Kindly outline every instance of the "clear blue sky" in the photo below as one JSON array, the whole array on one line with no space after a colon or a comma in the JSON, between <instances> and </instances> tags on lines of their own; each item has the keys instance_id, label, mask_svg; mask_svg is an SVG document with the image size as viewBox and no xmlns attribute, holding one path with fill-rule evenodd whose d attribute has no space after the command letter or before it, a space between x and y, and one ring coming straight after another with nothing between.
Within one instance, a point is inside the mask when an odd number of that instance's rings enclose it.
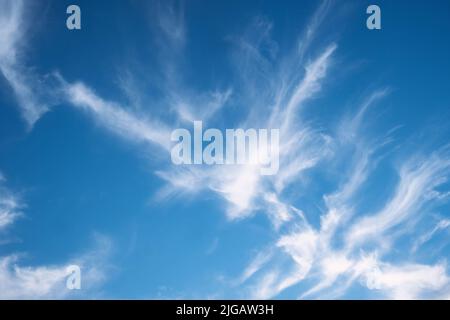
<instances>
[{"instance_id":1,"label":"clear blue sky","mask_svg":"<svg viewBox=\"0 0 450 320\"><path fill-rule=\"evenodd\" d=\"M450 253L449 179L450 169L450 1L375 1L381 9L382 30L366 29L366 9L373 1L85 1L0 1L0 298L291 298L450 298L450 272L447 259ZM170 160L169 133L176 128L192 128L192 120L201 120L209 128L259 128L267 126L272 116L271 127L289 122L281 136L280 170L276 176L262 177L243 166L173 166ZM82 266L82 290L65 289L65 268L72 263ZM66 29L66 7L77 3L81 9L81 30Z\"/></svg>"}]
</instances>

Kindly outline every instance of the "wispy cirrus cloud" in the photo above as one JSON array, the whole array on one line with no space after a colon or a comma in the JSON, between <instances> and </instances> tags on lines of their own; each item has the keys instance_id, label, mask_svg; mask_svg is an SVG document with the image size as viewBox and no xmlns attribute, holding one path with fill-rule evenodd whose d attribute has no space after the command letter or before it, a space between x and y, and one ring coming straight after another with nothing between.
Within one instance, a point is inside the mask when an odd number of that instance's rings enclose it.
<instances>
[{"instance_id":1,"label":"wispy cirrus cloud","mask_svg":"<svg viewBox=\"0 0 450 320\"><path fill-rule=\"evenodd\" d=\"M448 219L441 219L432 229L419 237L415 242L412 248L410 249L414 252L416 252L418 248L427 242L432 239L435 234L441 231L448 230L450 226L450 220Z\"/></svg>"},{"instance_id":2,"label":"wispy cirrus cloud","mask_svg":"<svg viewBox=\"0 0 450 320\"><path fill-rule=\"evenodd\" d=\"M365 215L356 209L357 202L365 200L357 195L369 179L379 160L375 155L376 150L361 133L363 129L363 118L369 106L384 96L386 91L382 90L369 96L366 103L362 104L354 117L345 120L349 125L344 125L351 131L337 139L341 150L345 150L344 146L351 144L355 161L350 163L350 173L343 184L333 193L324 195L324 202L328 209L321 217L319 229L315 227L302 216L294 221L295 225L288 231L282 232L273 247L281 249L277 258L265 263L260 270L253 270L254 279L248 279L251 296L269 298L276 296L288 287L280 287L280 283L289 283L289 287L301 283L307 279L309 284L315 279L316 283L303 290L299 297L316 297L335 298L344 295L348 289L356 283L365 287L382 297L406 299L428 298L439 297L441 292L449 286L449 278L445 261L434 264L423 264L408 260L395 262L385 261L401 236L410 232L415 223L425 216L433 205L439 204L445 191L436 190L448 180L449 159L448 148L444 147L425 158L414 153L397 168L399 179L395 188L382 209L371 215ZM426 242L436 232L446 226L445 219L421 239ZM297 270L298 278L294 281L287 281L292 278L279 270ZM280 254L292 258L291 262L284 262L281 268L279 264ZM416 250L418 246L416 241L413 246ZM384 143L378 145L385 147Z\"/></svg>"},{"instance_id":3,"label":"wispy cirrus cloud","mask_svg":"<svg viewBox=\"0 0 450 320\"><path fill-rule=\"evenodd\" d=\"M317 37L320 27L323 23L329 11L333 6L333 1L329 0L326 0L321 2L321 3L314 13L310 20L306 26L304 33L301 37L299 41L298 48L299 54L299 61L303 61L305 55L309 50L312 44Z\"/></svg>"},{"instance_id":4,"label":"wispy cirrus cloud","mask_svg":"<svg viewBox=\"0 0 450 320\"><path fill-rule=\"evenodd\" d=\"M108 261L111 251L111 240L104 236L97 235L94 240L94 244L93 248L65 263L54 265L37 265L27 266L20 262L22 254L11 254L4 256L0 256L0 299L52 299L73 298L79 296L80 294L84 297L91 295L95 296L97 290L106 280L113 269ZM68 289L66 283L70 273L69 267L76 265L81 269L81 286L80 290L72 290Z\"/></svg>"},{"instance_id":5,"label":"wispy cirrus cloud","mask_svg":"<svg viewBox=\"0 0 450 320\"><path fill-rule=\"evenodd\" d=\"M158 28L162 31L164 38L170 41L170 45L174 47L181 47L185 44L187 35L186 34L185 20L184 3L183 1L159 1L155 3L156 9L156 19Z\"/></svg>"},{"instance_id":6,"label":"wispy cirrus cloud","mask_svg":"<svg viewBox=\"0 0 450 320\"><path fill-rule=\"evenodd\" d=\"M20 200L18 196L12 193L9 189L4 186L6 179L0 171L0 232L9 226L13 224L16 220L18 218L22 215L22 211L23 205Z\"/></svg>"},{"instance_id":7,"label":"wispy cirrus cloud","mask_svg":"<svg viewBox=\"0 0 450 320\"><path fill-rule=\"evenodd\" d=\"M295 288L299 298L343 297L351 286L361 286L371 297L404 298L431 298L444 296L450 282L445 259L422 261L416 256L399 255L395 245L406 237L411 247L406 252L418 252L423 244L448 227L448 219L443 219L430 231L416 238L415 225L428 216L430 208L446 198L445 184L448 180L450 161L448 147L439 147L425 156L416 150L398 156L394 166L390 160L383 163L390 168L385 197L375 207L370 201L371 183L380 183L376 171L393 139L395 128L380 136L372 137L366 129L366 123L374 122L371 112L387 98L391 89L382 87L367 95L350 117L343 115L333 129L323 130L307 118L304 111L314 105L314 99L326 92L330 71L336 66L337 44L315 45L332 3L323 1L289 54L280 53L278 44L272 37L273 23L267 18L257 16L241 35L228 37L233 48L231 60L236 76L224 90L213 88L194 90L182 76L180 62L183 51L190 44L183 5L159 3L155 20L162 54L158 57L162 75L161 100L144 99L133 84L138 82L132 74L120 83L132 103L138 105L163 104L167 113L163 119L140 108L134 108L101 96L86 82L68 82L60 75L57 90L61 100L89 115L106 129L123 139L147 148L159 147L168 156L171 129L180 124L189 125L195 120L213 122L221 118L225 106L233 99L233 103L242 107L242 112L233 119L233 126L281 128L280 169L275 177L261 177L257 166L196 166L180 167L162 163L154 173L168 184L158 194L158 199L171 200L174 195L198 196L202 192L210 192L219 196L225 204L224 212L230 220L247 219L257 212L263 212L272 223L275 240L261 250L231 285L250 297L260 299L273 298L290 288ZM1 1L5 14L0 15L4 45L0 51L0 68L16 93L26 120L31 126L49 107L37 103L33 84L21 71L25 69L19 58L23 2ZM61 284L64 266L19 267L15 255L9 255L0 259L0 278L4 279L4 288L14 296L52 297ZM13 224L21 206L5 196L0 202L0 227ZM302 176L312 172L319 173L333 182L318 191L302 184ZM288 192L290 188L305 194L317 192L320 210L315 211L305 205L309 199L296 199ZM43 287L35 286L42 280L48 284Z\"/></svg>"},{"instance_id":8,"label":"wispy cirrus cloud","mask_svg":"<svg viewBox=\"0 0 450 320\"><path fill-rule=\"evenodd\" d=\"M26 22L28 13L25 9L25 3L21 0L0 0L0 71L10 86L16 98L21 114L27 125L28 129L48 110L54 98L48 87L49 76L40 76L33 73L30 68L26 66L25 59L27 26Z\"/></svg>"},{"instance_id":9,"label":"wispy cirrus cloud","mask_svg":"<svg viewBox=\"0 0 450 320\"><path fill-rule=\"evenodd\" d=\"M94 234L93 247L74 257L65 263L54 265L24 265L23 261L27 253L12 252L0 255L0 299L55 299L75 297L81 293L86 297L90 294L95 295L98 288L108 277L108 273L113 270L109 260L113 248L111 239L101 234ZM22 211L25 205L22 199L16 195L4 185L6 179L2 176L0 183L0 236L6 228L13 229L13 225L18 217L25 215ZM82 292L78 292L69 290L65 284L70 273L68 267L74 265L80 267L81 271Z\"/></svg>"},{"instance_id":10,"label":"wispy cirrus cloud","mask_svg":"<svg viewBox=\"0 0 450 320\"><path fill-rule=\"evenodd\" d=\"M363 241L367 241L382 237L385 233L404 221L409 218L414 219L412 215L419 214L424 205L432 201L436 198L439 193L435 189L446 181L450 167L450 160L445 150L431 154L425 161L414 157L402 165L399 170L400 180L393 197L380 212L375 213L374 215L363 217L351 227L347 237L347 242L351 247Z\"/></svg>"},{"instance_id":11,"label":"wispy cirrus cloud","mask_svg":"<svg viewBox=\"0 0 450 320\"><path fill-rule=\"evenodd\" d=\"M304 77L298 80L299 84L290 91L285 93L285 104L278 105L273 114L269 114L264 118L256 118L251 114L240 121L248 127L257 127L261 125L265 127L276 127L275 123L285 123L280 140L284 142L280 147L280 157L281 169L275 181L261 177L258 168L254 166L227 166L227 168L192 168L183 169L177 168L170 172L162 173L162 177L171 177L167 182L172 182L172 186L183 187L175 182L183 180L182 176L188 171L194 177L203 179L204 183L186 184L191 191L196 186L209 186L210 190L215 191L225 199L230 205L227 211L227 216L232 219L250 216L257 207L267 205L275 210L268 213L273 222L277 226L289 220L290 213L285 209L292 207L281 205L276 194L270 189L276 187L281 190L287 181L296 177L302 171L312 167L328 152L327 146L328 138L307 128L302 131L294 133L289 127L287 119L293 117L296 109L316 92L320 90L320 81L325 75L331 55L337 46L331 45L317 58L307 65ZM268 100L263 102L263 105L273 105L276 101ZM263 180L269 183L272 187L264 187ZM244 102L248 98L243 98Z\"/></svg>"},{"instance_id":12,"label":"wispy cirrus cloud","mask_svg":"<svg viewBox=\"0 0 450 320\"><path fill-rule=\"evenodd\" d=\"M163 123L149 118L145 118L125 109L116 103L105 100L94 93L92 89L81 83L70 84L66 82L60 77L62 83L62 90L64 98L74 106L87 111L106 128L122 137L136 142L149 143L160 147L167 150L169 149L170 139L170 132L168 127Z\"/></svg>"},{"instance_id":13,"label":"wispy cirrus cloud","mask_svg":"<svg viewBox=\"0 0 450 320\"><path fill-rule=\"evenodd\" d=\"M387 294L388 297L394 299L412 299L436 297L436 292L446 287L450 281L445 264L428 265L416 264L393 265L388 263L380 263L380 266L367 271L364 275L370 288L375 290L379 290Z\"/></svg>"}]
</instances>

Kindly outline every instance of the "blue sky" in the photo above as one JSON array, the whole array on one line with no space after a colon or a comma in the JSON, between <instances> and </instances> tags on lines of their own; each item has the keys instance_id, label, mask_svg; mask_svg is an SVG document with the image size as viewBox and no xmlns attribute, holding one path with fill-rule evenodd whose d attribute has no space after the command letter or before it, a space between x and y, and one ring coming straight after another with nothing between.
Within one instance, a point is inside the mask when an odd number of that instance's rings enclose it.
<instances>
[{"instance_id":1,"label":"blue sky","mask_svg":"<svg viewBox=\"0 0 450 320\"><path fill-rule=\"evenodd\" d=\"M382 30L366 29L368 1L181 1L20 1L0 0L0 298L156 298L319 299L450 298L449 239L450 109L450 3L446 1L377 1L382 13ZM208 128L281 128L280 169L275 176L260 176L252 166L173 166L170 157L170 132L176 128L192 128L192 121L201 119ZM82 272L82 290L68 290L65 286L67 265L78 264ZM82 30L66 29L66 7L76 2L82 13Z\"/></svg>"}]
</instances>

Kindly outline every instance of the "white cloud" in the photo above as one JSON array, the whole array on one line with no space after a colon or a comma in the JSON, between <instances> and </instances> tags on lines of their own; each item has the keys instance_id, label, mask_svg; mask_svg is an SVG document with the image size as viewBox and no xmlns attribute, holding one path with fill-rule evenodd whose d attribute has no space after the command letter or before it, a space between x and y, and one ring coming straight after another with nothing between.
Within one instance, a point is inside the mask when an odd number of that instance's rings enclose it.
<instances>
[{"instance_id":1,"label":"white cloud","mask_svg":"<svg viewBox=\"0 0 450 320\"><path fill-rule=\"evenodd\" d=\"M345 179L334 192L324 195L324 203L327 209L321 216L319 228L314 227L305 219L305 215L299 215L288 230L281 232L272 249L274 253L258 270L258 276L255 271L249 275L243 285L250 289L250 297L267 298L274 298L285 289L308 279L308 286L300 293L300 298L320 297L331 298L341 297L356 282L382 297L414 299L428 297L437 297L448 285L449 281L445 263L435 264L420 264L413 261L386 262L382 259L391 251L387 241L395 241L397 237L410 229L412 224L420 218L433 203L441 201L445 192L436 189L447 181L450 165L450 160L446 147L425 157L412 156L407 160L403 160L398 170L399 178L398 184L383 208L371 215L362 216L356 209L355 204L362 200L360 192L376 167L379 159L375 154L391 140L388 136L383 137L383 141L377 144L361 133L368 108L389 92L386 88L375 92L366 99L353 117L347 118L340 126L333 148L339 148L340 152L331 154L334 158L341 157L346 161L346 169L342 174ZM443 220L437 226L417 240L416 244L425 242L437 232L448 227L448 222ZM279 249L292 258L292 263L280 262ZM367 253L362 249L369 243L377 244ZM396 233L386 233L395 227Z\"/></svg>"},{"instance_id":2,"label":"white cloud","mask_svg":"<svg viewBox=\"0 0 450 320\"><path fill-rule=\"evenodd\" d=\"M279 194L287 183L291 181L303 171L315 166L319 160L329 152L327 145L329 141L327 137L316 133L307 128L297 134L293 130L285 131L284 137L285 141L281 146L280 160L282 164L280 172L274 179L261 177L257 166L229 166L209 169L204 167L184 170L179 168L175 168L168 171L159 172L160 176L172 183L172 192L176 190L194 192L198 190L204 190L206 186L223 197L230 204L226 212L229 218L236 219L248 217L257 209L261 207L269 208L269 217L276 228L290 220L290 206L283 205L278 199L278 194L271 191L274 186ZM278 106L276 114L259 115L260 120L250 117L242 122L249 127L257 127L258 123L264 123L270 127L270 123L276 116L282 123L294 114L296 109L307 99L320 89L320 80L325 76L331 55L337 46L331 45L313 61L308 65L304 78L300 80L298 87L290 93L286 93L287 103Z\"/></svg>"},{"instance_id":3,"label":"white cloud","mask_svg":"<svg viewBox=\"0 0 450 320\"><path fill-rule=\"evenodd\" d=\"M352 247L364 241L369 241L375 239L379 239L389 230L393 227L401 223L415 214L422 208L424 204L434 199L437 193L434 189L445 181L450 168L450 159L444 154L435 152L424 160L414 158L402 165L399 171L400 180L392 198L380 211L372 215L363 217L352 226L346 237L347 244Z\"/></svg>"},{"instance_id":4,"label":"white cloud","mask_svg":"<svg viewBox=\"0 0 450 320\"><path fill-rule=\"evenodd\" d=\"M169 167L158 170L156 174L171 184L162 189L158 196L162 198L176 194L177 192L193 194L205 189L218 193L228 204L226 212L229 219L247 218L257 209L263 207L269 208L268 215L276 228L287 222L295 209L279 200L281 191L302 172L315 166L329 151L330 138L320 133L315 132L306 126L304 131L297 133L290 127L289 122L302 104L320 90L322 81L326 75L336 45L332 44L305 66L303 77L299 77L295 71L282 75L285 79L281 83L297 83L284 91L283 86L275 88L276 92L284 92L274 113L260 113L258 120L251 115L243 121L246 125L256 127L260 124L268 125L276 119L286 127L284 138L286 142L282 146L282 169L275 180L261 177L256 167L240 166L230 166L218 168L185 168ZM62 76L57 76L62 94L60 98L78 108L86 111L107 129L121 137L133 142L146 143L159 146L166 152L170 149L170 125L165 121L159 121L157 117L147 116L133 108L129 108L99 96L87 85L81 82L67 83ZM220 111L230 98L233 89L211 91L207 94L196 94L180 85L180 80L173 78L177 63L172 55L163 56L163 73L168 75L167 84L164 88L165 101L176 109L179 117L183 121L210 119L214 121ZM268 43L270 45L269 56L275 57L276 43L270 39L271 24L267 20L257 19L256 24L257 33L249 32L241 41L241 48L248 53L247 65L253 70L263 67ZM182 50L186 37L182 6L178 7L174 4L162 5L158 7L157 25L163 32L163 36L171 40L174 50ZM130 90L128 78L125 88L133 101L142 102L134 88ZM249 71L247 80L258 82L257 78L251 76L253 72ZM275 103L267 100L264 105ZM245 102L248 98L243 98L241 102Z\"/></svg>"},{"instance_id":5,"label":"white cloud","mask_svg":"<svg viewBox=\"0 0 450 320\"><path fill-rule=\"evenodd\" d=\"M223 171L223 175L215 177L219 178L217 190L232 206L227 213L230 219L242 218L251 213L252 202L259 191L259 185L260 177L258 167L254 166L240 166L233 170L226 169ZM228 174L224 173L228 170Z\"/></svg>"},{"instance_id":6,"label":"white cloud","mask_svg":"<svg viewBox=\"0 0 450 320\"><path fill-rule=\"evenodd\" d=\"M309 50L311 45L317 36L319 29L326 17L329 11L332 6L332 1L324 0L319 6L313 15L306 27L304 33L301 38L299 42L298 49L298 54L300 61L303 61L304 56Z\"/></svg>"},{"instance_id":7,"label":"white cloud","mask_svg":"<svg viewBox=\"0 0 450 320\"><path fill-rule=\"evenodd\" d=\"M181 120L192 123L198 120L205 122L221 110L226 104L230 98L232 91L230 88L222 92L217 90L208 93L204 96L199 97L179 96L174 93L172 99L171 97L173 108Z\"/></svg>"},{"instance_id":8,"label":"white cloud","mask_svg":"<svg viewBox=\"0 0 450 320\"><path fill-rule=\"evenodd\" d=\"M249 264L245 269L240 278L238 282L240 284L244 283L246 281L261 269L263 265L267 263L269 261L273 254L272 250L267 250L269 251L263 251L258 253L256 256Z\"/></svg>"},{"instance_id":9,"label":"white cloud","mask_svg":"<svg viewBox=\"0 0 450 320\"><path fill-rule=\"evenodd\" d=\"M372 289L372 282L376 282L380 291L391 297L420 297L428 290L432 291L441 290L448 282L444 265L422 265L413 263L391 264L384 262L373 253L366 255L357 252L369 241L376 240L388 230L402 223L426 203L440 196L434 189L444 181L449 165L444 153L437 153L417 164L417 157L406 162L399 169L400 181L392 197L382 210L371 215L355 220L354 199L376 165L375 152L391 140L384 136L382 143L374 143L366 138L361 132L368 109L388 93L389 89L381 89L368 96L354 116L346 119L339 128L335 138L313 130L298 117L302 105L320 91L322 82L326 76L336 45L332 44L307 65L303 77L299 79L297 75L283 74L283 84L274 89L276 99L264 101L268 105L275 105L274 112L257 116L252 112L241 122L248 126L279 123L283 129L284 138L280 155L282 164L278 175L274 179L260 176L256 167L234 166L226 167L168 167L155 173L170 184L160 192L159 197L168 197L180 192L194 195L201 191L209 190L218 194L229 204L226 213L229 219L240 219L248 217L258 209L264 208L276 231L284 230L269 252L280 250L291 259L282 263L276 262L280 254L260 254L246 269L239 281L240 285L247 286L250 298L271 298L306 279L316 282L302 293L302 297L317 296L327 289L330 296L340 296L358 279ZM122 137L137 142L149 142L168 150L169 126L154 119L144 119L124 107L100 97L83 83L65 84L63 85L67 98L73 105L89 112L107 128ZM348 163L344 180L334 192L324 195L326 211L320 218L320 226L316 229L305 218L303 213L283 200L282 193L287 185L297 181L303 171L316 167L322 159L334 156L344 157ZM180 120L189 122L199 117L214 118L227 100L230 93L225 92L206 99L181 96L174 100ZM251 52L263 66L265 74L269 74L268 61L257 55L258 46L253 46ZM208 108L193 108L189 101L202 101ZM336 243L338 236L343 240L344 249L338 249ZM247 82L255 73L254 68L246 74ZM294 223L287 227L288 232L281 228L288 220ZM438 280L423 276L428 272ZM394 275L400 279L396 282L390 280ZM262 39L270 42L266 33ZM353 154L352 161L348 161L349 154ZM286 87L285 83L297 83ZM337 149L344 152L335 153ZM292 121L297 116L298 121Z\"/></svg>"},{"instance_id":10,"label":"white cloud","mask_svg":"<svg viewBox=\"0 0 450 320\"><path fill-rule=\"evenodd\" d=\"M167 1L157 2L157 14L156 18L160 29L164 34L167 39L171 41L172 45L177 46L183 46L186 40L186 32L184 14L184 6L183 2Z\"/></svg>"},{"instance_id":11,"label":"white cloud","mask_svg":"<svg viewBox=\"0 0 450 320\"><path fill-rule=\"evenodd\" d=\"M0 30L0 62L5 63L14 64L18 58L18 46L22 38L23 29L21 28L23 20L23 11L24 3L20 0L16 1L6 0L1 0L0 5L2 10L0 12L0 26L3 26Z\"/></svg>"},{"instance_id":12,"label":"white cloud","mask_svg":"<svg viewBox=\"0 0 450 320\"><path fill-rule=\"evenodd\" d=\"M374 268L367 272L364 276L370 285L370 289L384 291L390 298L397 299L417 299L427 297L434 297L430 293L435 292L445 287L449 282L449 278L446 272L446 267L444 264L432 265L408 264L399 266L388 264L381 264L378 268Z\"/></svg>"},{"instance_id":13,"label":"white cloud","mask_svg":"<svg viewBox=\"0 0 450 320\"><path fill-rule=\"evenodd\" d=\"M17 195L13 194L10 190L3 186L5 179L0 173L0 231L4 230L7 227L13 224L16 219L22 215L21 210L24 205L21 202Z\"/></svg>"},{"instance_id":14,"label":"white cloud","mask_svg":"<svg viewBox=\"0 0 450 320\"><path fill-rule=\"evenodd\" d=\"M308 99L311 98L313 94L317 93L321 88L320 80L324 78L330 63L330 58L337 47L336 44L330 44L320 56L306 66L306 72L304 77L300 84L295 88L293 93L289 99L285 108L281 113L281 123L280 130L284 132L288 131L292 121L295 117L295 113L300 106Z\"/></svg>"},{"instance_id":15,"label":"white cloud","mask_svg":"<svg viewBox=\"0 0 450 320\"><path fill-rule=\"evenodd\" d=\"M17 256L8 256L4 257L0 257L0 299L17 299L40 298L63 295L65 283L64 281L67 275L65 266L55 267L50 267L46 266L40 267L20 267L15 264L17 260Z\"/></svg>"},{"instance_id":16,"label":"white cloud","mask_svg":"<svg viewBox=\"0 0 450 320\"><path fill-rule=\"evenodd\" d=\"M307 170L315 167L322 160L332 154L332 139L329 137L314 131L307 127L306 127L291 134L285 134L282 144L280 147L280 166L278 174L274 178L274 186L277 192L281 193L285 187L296 181L298 182L299 176Z\"/></svg>"},{"instance_id":17,"label":"white cloud","mask_svg":"<svg viewBox=\"0 0 450 320\"><path fill-rule=\"evenodd\" d=\"M167 126L160 122L135 115L131 111L127 111L113 102L106 101L97 95L89 88L82 83L68 84L64 82L63 89L65 94L69 102L75 106L81 108L90 112L96 120L97 120L108 129L122 137L134 141L132 142L148 143L159 146L166 150L169 150L170 140L170 132Z\"/></svg>"},{"instance_id":18,"label":"white cloud","mask_svg":"<svg viewBox=\"0 0 450 320\"><path fill-rule=\"evenodd\" d=\"M25 5L22 0L0 0L0 71L11 87L15 95L23 117L29 128L49 109L48 101L50 94L45 86L45 79L38 80L37 76L31 73L29 69L23 63L23 54L26 28Z\"/></svg>"},{"instance_id":19,"label":"white cloud","mask_svg":"<svg viewBox=\"0 0 450 320\"><path fill-rule=\"evenodd\" d=\"M75 257L66 263L55 265L24 266L18 263L24 254L12 253L0 255L0 299L32 299L63 298L77 295L78 293L85 297L90 293L94 293L96 288L107 279L107 273L111 268L108 261L112 248L111 240L107 237L99 234L94 234L94 247ZM0 181L0 233L7 227L11 227L18 217L23 215L21 209L25 206L21 199L3 185L5 180L3 177ZM80 292L68 290L66 287L66 281L69 275L67 267L71 265L77 265L81 268L82 288Z\"/></svg>"},{"instance_id":20,"label":"white cloud","mask_svg":"<svg viewBox=\"0 0 450 320\"><path fill-rule=\"evenodd\" d=\"M108 275L106 273L112 270L107 261L111 248L111 242L107 237L103 236L97 235L95 239L95 244L94 248L64 264L56 265L27 266L19 265L19 255L15 254L0 257L0 299L59 299L79 296L86 297L90 294L95 294L95 289L104 282ZM81 273L81 288L78 290L69 290L66 286L66 281L70 274L67 268L72 265L76 265L80 267Z\"/></svg>"},{"instance_id":21,"label":"white cloud","mask_svg":"<svg viewBox=\"0 0 450 320\"><path fill-rule=\"evenodd\" d=\"M183 85L177 71L177 60L187 40L183 5L159 4L156 22L167 44L163 46L161 61L164 75L163 96L168 110L175 110L178 118L172 122L191 122L195 120L217 120L232 94L236 104L245 106L239 123L248 127L281 127L280 170L276 177L261 177L256 166L198 167L163 167L155 173L169 184L158 195L163 199L178 193L194 195L206 190L219 194L228 205L225 212L229 219L247 218L260 209L266 212L278 236L273 245L256 256L239 279L239 284L248 286L250 297L258 299L270 298L308 278L308 285L300 297L320 296L326 289L329 295L341 296L356 280L369 289L393 298L422 298L443 290L450 285L445 263L421 264L414 261L384 262L385 254L390 253L389 241L395 241L397 234L389 232L398 227L402 232L426 213L427 206L444 197L436 189L446 181L450 167L450 158L445 150L432 153L426 157L412 157L397 168L399 181L389 199L381 209L363 216L357 211L356 198L377 165L376 151L391 140L383 136L381 143L369 140L363 129L369 109L391 90L384 88L370 94L353 117L344 119L334 136L314 129L301 117L304 106L321 91L332 64L337 45L332 43L306 64L305 58L330 7L330 1L324 1L310 21L293 56L278 59L278 44L271 39L272 22L259 17L241 37L233 39L238 46L236 70L242 81L242 88L209 91L199 95ZM170 149L170 124L99 96L92 88L82 82L68 83L59 76L63 99L75 107L86 112L107 129L128 141L158 147L165 153ZM0 70L13 89L25 119L30 127L49 109L42 96L36 94L36 77L28 71L21 58L24 38L24 1L0 0ZM36 298L65 297L67 292L63 289L66 265L20 267L17 254L0 257L0 297ZM293 182L298 182L305 171L320 167L321 160L333 158L346 161L337 189L322 195L324 208L318 226L308 221L302 211L289 204L283 193ZM98 259L109 246L106 239L98 249L73 259L86 268L86 275L95 283L104 280L104 259ZM20 214L21 205L16 197L0 188L0 230L12 224ZM413 251L432 238L435 233L449 226L447 218L414 242ZM143 104L137 92L125 82L124 87L133 102ZM367 244L375 244L375 248L365 252Z\"/></svg>"},{"instance_id":22,"label":"white cloud","mask_svg":"<svg viewBox=\"0 0 450 320\"><path fill-rule=\"evenodd\" d=\"M18 207L18 205L15 200L14 198L2 198L4 197L0 198L0 230L1 230L12 224L20 215L20 211L17 211Z\"/></svg>"},{"instance_id":23,"label":"white cloud","mask_svg":"<svg viewBox=\"0 0 450 320\"><path fill-rule=\"evenodd\" d=\"M315 259L315 255L316 255L318 251L319 241L319 235L313 229L309 228L302 229L302 230L283 236L278 240L276 245L281 248L290 255L295 262L297 266L301 271L304 276L309 272Z\"/></svg>"},{"instance_id":24,"label":"white cloud","mask_svg":"<svg viewBox=\"0 0 450 320\"><path fill-rule=\"evenodd\" d=\"M413 253L414 252L422 245L432 239L433 236L438 232L442 230L448 229L450 226L450 220L448 219L442 219L437 223L433 229L420 236L415 242L412 248Z\"/></svg>"}]
</instances>

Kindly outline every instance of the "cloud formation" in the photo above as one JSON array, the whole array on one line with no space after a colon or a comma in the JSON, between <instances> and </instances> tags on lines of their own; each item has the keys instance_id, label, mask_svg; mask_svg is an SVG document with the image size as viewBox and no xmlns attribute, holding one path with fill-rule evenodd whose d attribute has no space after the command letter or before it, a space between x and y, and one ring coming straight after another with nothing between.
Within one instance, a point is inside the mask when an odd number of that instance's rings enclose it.
<instances>
[{"instance_id":1,"label":"cloud formation","mask_svg":"<svg viewBox=\"0 0 450 320\"><path fill-rule=\"evenodd\" d=\"M85 297L95 294L96 290L106 279L112 268L109 262L112 248L112 241L106 236L99 234L95 234L92 248L65 263L57 265L23 265L22 261L26 254L16 252L0 255L0 299L50 299L73 298L81 294ZM0 188L0 236L4 236L3 232L7 227L13 229L13 225L17 218L23 215L22 210L25 206L22 200L3 185L6 179L2 176ZM70 273L68 267L73 265L80 267L82 291L70 290L66 287L66 282Z\"/></svg>"},{"instance_id":2,"label":"cloud formation","mask_svg":"<svg viewBox=\"0 0 450 320\"><path fill-rule=\"evenodd\" d=\"M48 86L49 79L49 75L41 76L34 74L26 64L24 60L26 48L25 41L27 29L25 4L23 0L0 0L0 71L10 86L17 100L18 107L20 108L21 114L29 130L34 124L44 113L48 111L53 99L51 92Z\"/></svg>"},{"instance_id":3,"label":"cloud formation","mask_svg":"<svg viewBox=\"0 0 450 320\"><path fill-rule=\"evenodd\" d=\"M158 150L168 156L170 148L170 132L180 124L189 125L196 120L212 123L221 119L230 100L244 108L232 125L244 128L280 128L280 170L276 176L262 177L256 165L214 166L177 166L160 161L154 174L167 183L156 196L159 200L172 201L175 195L197 197L203 192L215 194L221 199L226 217L233 221L247 219L258 213L264 213L272 224L275 240L260 250L231 285L251 298L260 299L274 298L289 288L297 290L299 298L340 298L353 286L363 287L372 297L416 299L447 296L450 282L445 259L422 261L416 256L397 255L396 247L400 242L407 247L406 251L416 253L439 232L448 228L448 219L444 217L431 229L419 235L416 226L430 216L431 210L447 198L446 184L449 176L450 158L448 146L441 146L425 155L416 149L383 164L389 167L389 183L377 177L379 165L393 149L395 127L381 136L371 136L366 125L375 122L373 114L392 91L381 86L365 96L349 115L342 115L336 128L324 130L308 118L305 111L314 107L314 100L325 93L339 54L337 41L316 45L327 15L333 3L325 0L318 8L289 54L280 54L278 44L272 37L273 24L266 17L256 17L242 34L228 37L232 50L232 65L237 77L224 89L193 90L180 76L178 60L189 42L183 6L162 3L158 6L156 24L161 43L160 70L163 75L162 101L144 99L132 84L136 82L132 75L121 83L122 88L135 104L164 104L167 117L147 113L134 106L128 106L96 93L94 86L83 80L71 82L56 73L58 99L70 106L85 113L113 134L146 150ZM30 74L21 57L23 34L23 1L0 1L0 70L14 91L24 118L30 127L49 107L36 92L36 75ZM65 297L62 286L66 265L22 267L18 265L18 255L12 254L0 258L0 292L6 292L5 297ZM22 211L20 201L6 190L0 189L0 231L13 224ZM314 211L294 196L313 194L305 180L310 173L317 173L335 182L317 191L320 210ZM104 278L93 258L99 255L95 251L81 256L78 260L90 270L93 278ZM378 207L370 202L371 185L385 182L385 194L378 199Z\"/></svg>"}]
</instances>

